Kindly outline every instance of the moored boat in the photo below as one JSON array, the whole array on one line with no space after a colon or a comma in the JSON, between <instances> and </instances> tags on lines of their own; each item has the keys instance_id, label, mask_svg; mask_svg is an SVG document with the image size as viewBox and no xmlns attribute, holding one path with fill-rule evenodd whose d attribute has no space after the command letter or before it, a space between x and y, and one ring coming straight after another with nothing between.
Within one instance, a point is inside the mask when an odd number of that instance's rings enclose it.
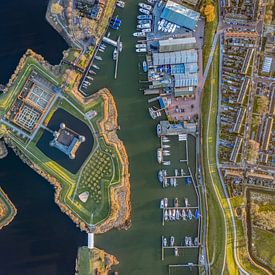
<instances>
[{"instance_id":1,"label":"moored boat","mask_svg":"<svg viewBox=\"0 0 275 275\"><path fill-rule=\"evenodd\" d=\"M163 238L163 243L162 244L165 248L167 245L167 239L165 238Z\"/></svg>"},{"instance_id":2,"label":"moored boat","mask_svg":"<svg viewBox=\"0 0 275 275\"><path fill-rule=\"evenodd\" d=\"M175 198L174 201L174 207L179 207L179 202L178 198Z\"/></svg>"},{"instance_id":3,"label":"moored boat","mask_svg":"<svg viewBox=\"0 0 275 275\"><path fill-rule=\"evenodd\" d=\"M159 170L158 173L158 179L161 184L163 181L163 170Z\"/></svg>"},{"instance_id":4,"label":"moored boat","mask_svg":"<svg viewBox=\"0 0 275 275\"><path fill-rule=\"evenodd\" d=\"M192 213L192 212L189 208L188 210L188 214L187 215L189 220L191 220L193 216Z\"/></svg>"},{"instance_id":5,"label":"moored boat","mask_svg":"<svg viewBox=\"0 0 275 275\"><path fill-rule=\"evenodd\" d=\"M181 213L183 220L186 220L186 213L184 209L182 209L182 215Z\"/></svg>"},{"instance_id":6,"label":"moored boat","mask_svg":"<svg viewBox=\"0 0 275 275\"><path fill-rule=\"evenodd\" d=\"M152 15L148 15L142 14L143 15L139 15L138 14L137 19L142 20L152 20Z\"/></svg>"},{"instance_id":7,"label":"moored boat","mask_svg":"<svg viewBox=\"0 0 275 275\"><path fill-rule=\"evenodd\" d=\"M168 198L164 198L164 208L167 208L168 206Z\"/></svg>"},{"instance_id":8,"label":"moored boat","mask_svg":"<svg viewBox=\"0 0 275 275\"><path fill-rule=\"evenodd\" d=\"M100 69L99 66L98 66L94 64L92 65L93 67L94 68L98 70Z\"/></svg>"},{"instance_id":9,"label":"moored boat","mask_svg":"<svg viewBox=\"0 0 275 275\"><path fill-rule=\"evenodd\" d=\"M159 148L157 150L157 159L158 163L161 163L163 160L163 155L162 150L163 149Z\"/></svg>"},{"instance_id":10,"label":"moored boat","mask_svg":"<svg viewBox=\"0 0 275 275\"><path fill-rule=\"evenodd\" d=\"M142 30L142 32L137 32L133 33L133 36L138 37L146 37L146 32L145 34Z\"/></svg>"},{"instance_id":11,"label":"moored boat","mask_svg":"<svg viewBox=\"0 0 275 275\"><path fill-rule=\"evenodd\" d=\"M139 3L138 6L149 11L153 10L152 9L152 6L144 3Z\"/></svg>"},{"instance_id":12,"label":"moored boat","mask_svg":"<svg viewBox=\"0 0 275 275\"><path fill-rule=\"evenodd\" d=\"M114 61L115 59L116 61L118 54L117 48L116 47L113 52L113 57L112 55Z\"/></svg>"},{"instance_id":13,"label":"moored boat","mask_svg":"<svg viewBox=\"0 0 275 275\"><path fill-rule=\"evenodd\" d=\"M170 239L170 246L174 246L175 239L174 236L171 236Z\"/></svg>"},{"instance_id":14,"label":"moored boat","mask_svg":"<svg viewBox=\"0 0 275 275\"><path fill-rule=\"evenodd\" d=\"M148 71L147 62L145 61L143 61L142 65L143 63L143 71L146 72Z\"/></svg>"},{"instance_id":15,"label":"moored boat","mask_svg":"<svg viewBox=\"0 0 275 275\"><path fill-rule=\"evenodd\" d=\"M160 209L163 209L164 207L164 199L161 199L160 204Z\"/></svg>"},{"instance_id":16,"label":"moored boat","mask_svg":"<svg viewBox=\"0 0 275 275\"><path fill-rule=\"evenodd\" d=\"M150 15L150 11L146 9L142 8L140 8L139 11L140 12L146 15Z\"/></svg>"},{"instance_id":17,"label":"moored boat","mask_svg":"<svg viewBox=\"0 0 275 275\"><path fill-rule=\"evenodd\" d=\"M151 20L147 20L149 19L145 20L138 20L138 24L150 24L151 26Z\"/></svg>"},{"instance_id":18,"label":"moored boat","mask_svg":"<svg viewBox=\"0 0 275 275\"><path fill-rule=\"evenodd\" d=\"M147 29L151 27L151 24L149 23L145 23L147 24L139 24L137 25L137 29Z\"/></svg>"},{"instance_id":19,"label":"moored boat","mask_svg":"<svg viewBox=\"0 0 275 275\"><path fill-rule=\"evenodd\" d=\"M179 256L179 252L177 247L175 248L174 249L174 254L175 256Z\"/></svg>"}]
</instances>

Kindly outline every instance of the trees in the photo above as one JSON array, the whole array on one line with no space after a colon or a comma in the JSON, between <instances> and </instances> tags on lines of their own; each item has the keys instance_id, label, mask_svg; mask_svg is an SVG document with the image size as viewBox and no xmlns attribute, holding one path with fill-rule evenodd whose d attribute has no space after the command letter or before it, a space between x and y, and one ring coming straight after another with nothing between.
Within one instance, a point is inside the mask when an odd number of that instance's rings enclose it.
<instances>
[{"instance_id":1,"label":"trees","mask_svg":"<svg viewBox=\"0 0 275 275\"><path fill-rule=\"evenodd\" d=\"M51 7L51 11L53 14L57 14L60 15L63 11L64 10L62 6L58 3L53 3Z\"/></svg>"},{"instance_id":2,"label":"trees","mask_svg":"<svg viewBox=\"0 0 275 275\"><path fill-rule=\"evenodd\" d=\"M266 111L267 113L268 103L268 98L265 96L258 96L256 99L256 112L261 115L263 115Z\"/></svg>"},{"instance_id":3,"label":"trees","mask_svg":"<svg viewBox=\"0 0 275 275\"><path fill-rule=\"evenodd\" d=\"M215 7L212 1L210 0L205 0L203 3L201 10L202 15L206 17L206 22L213 22L215 18Z\"/></svg>"}]
</instances>

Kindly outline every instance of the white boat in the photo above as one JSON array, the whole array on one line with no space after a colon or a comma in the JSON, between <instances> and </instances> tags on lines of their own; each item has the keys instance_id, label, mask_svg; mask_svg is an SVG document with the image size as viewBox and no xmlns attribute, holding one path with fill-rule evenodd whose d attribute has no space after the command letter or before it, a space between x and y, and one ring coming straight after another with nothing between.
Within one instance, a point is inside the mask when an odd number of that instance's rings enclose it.
<instances>
[{"instance_id":1,"label":"white boat","mask_svg":"<svg viewBox=\"0 0 275 275\"><path fill-rule=\"evenodd\" d=\"M93 67L94 68L98 70L100 69L99 66L98 66L94 64L92 65Z\"/></svg>"},{"instance_id":2,"label":"white boat","mask_svg":"<svg viewBox=\"0 0 275 275\"><path fill-rule=\"evenodd\" d=\"M152 15L147 15L141 14L143 15L139 15L138 14L137 19L142 20L152 20L153 19Z\"/></svg>"},{"instance_id":3,"label":"white boat","mask_svg":"<svg viewBox=\"0 0 275 275\"><path fill-rule=\"evenodd\" d=\"M104 49L99 48L99 51L103 53L104 51Z\"/></svg>"},{"instance_id":4,"label":"white boat","mask_svg":"<svg viewBox=\"0 0 275 275\"><path fill-rule=\"evenodd\" d=\"M178 198L175 198L174 201L174 207L179 207L179 202Z\"/></svg>"},{"instance_id":5,"label":"white boat","mask_svg":"<svg viewBox=\"0 0 275 275\"><path fill-rule=\"evenodd\" d=\"M175 256L179 256L179 252L177 247L175 248L174 249L174 254Z\"/></svg>"},{"instance_id":6,"label":"white boat","mask_svg":"<svg viewBox=\"0 0 275 275\"><path fill-rule=\"evenodd\" d=\"M154 5L155 4L155 0L147 0L148 3Z\"/></svg>"},{"instance_id":7,"label":"white boat","mask_svg":"<svg viewBox=\"0 0 275 275\"><path fill-rule=\"evenodd\" d=\"M140 8L139 11L140 12L146 15L150 15L150 11L146 9L142 8Z\"/></svg>"},{"instance_id":8,"label":"white boat","mask_svg":"<svg viewBox=\"0 0 275 275\"><path fill-rule=\"evenodd\" d=\"M186 221L186 213L184 209L182 209L182 214L181 215L184 221L185 219Z\"/></svg>"},{"instance_id":9,"label":"white boat","mask_svg":"<svg viewBox=\"0 0 275 275\"><path fill-rule=\"evenodd\" d=\"M164 156L170 156L170 153L166 151L166 152L163 153Z\"/></svg>"},{"instance_id":10,"label":"white boat","mask_svg":"<svg viewBox=\"0 0 275 275\"><path fill-rule=\"evenodd\" d=\"M188 199L189 198L185 198L185 206L188 207L189 206Z\"/></svg>"},{"instance_id":11,"label":"white boat","mask_svg":"<svg viewBox=\"0 0 275 275\"><path fill-rule=\"evenodd\" d=\"M163 137L162 140L164 142L169 142L170 141L167 137Z\"/></svg>"},{"instance_id":12,"label":"white boat","mask_svg":"<svg viewBox=\"0 0 275 275\"><path fill-rule=\"evenodd\" d=\"M139 53L146 53L147 51L147 49L145 48L140 48L136 49L136 52Z\"/></svg>"},{"instance_id":13,"label":"white boat","mask_svg":"<svg viewBox=\"0 0 275 275\"><path fill-rule=\"evenodd\" d=\"M150 26L152 21L147 19L148 20L138 20L138 24L150 24Z\"/></svg>"},{"instance_id":14,"label":"white boat","mask_svg":"<svg viewBox=\"0 0 275 275\"><path fill-rule=\"evenodd\" d=\"M149 11L153 10L152 9L152 6L144 3L139 3L138 6Z\"/></svg>"},{"instance_id":15,"label":"white boat","mask_svg":"<svg viewBox=\"0 0 275 275\"><path fill-rule=\"evenodd\" d=\"M102 61L102 57L95 55L95 59L101 61Z\"/></svg>"},{"instance_id":16,"label":"white boat","mask_svg":"<svg viewBox=\"0 0 275 275\"><path fill-rule=\"evenodd\" d=\"M118 52L116 47L113 52L113 57L112 55L113 59L113 60L117 60Z\"/></svg>"},{"instance_id":17,"label":"white boat","mask_svg":"<svg viewBox=\"0 0 275 275\"><path fill-rule=\"evenodd\" d=\"M197 246L198 246L198 237L195 237L194 241L194 245Z\"/></svg>"},{"instance_id":18,"label":"white boat","mask_svg":"<svg viewBox=\"0 0 275 275\"><path fill-rule=\"evenodd\" d=\"M187 215L190 221L192 219L193 215L192 216L192 212L189 208L188 210L188 214Z\"/></svg>"},{"instance_id":19,"label":"white boat","mask_svg":"<svg viewBox=\"0 0 275 275\"><path fill-rule=\"evenodd\" d=\"M97 73L92 70L89 70L90 75L91 74L95 74L94 75Z\"/></svg>"},{"instance_id":20,"label":"white boat","mask_svg":"<svg viewBox=\"0 0 275 275\"><path fill-rule=\"evenodd\" d=\"M181 176L185 175L184 171L185 170L181 169Z\"/></svg>"},{"instance_id":21,"label":"white boat","mask_svg":"<svg viewBox=\"0 0 275 275\"><path fill-rule=\"evenodd\" d=\"M166 179L165 177L163 183L164 187L167 187L168 185L167 177Z\"/></svg>"},{"instance_id":22,"label":"white boat","mask_svg":"<svg viewBox=\"0 0 275 275\"><path fill-rule=\"evenodd\" d=\"M176 217L176 210L174 208L172 211L172 217L174 221Z\"/></svg>"},{"instance_id":23,"label":"white boat","mask_svg":"<svg viewBox=\"0 0 275 275\"><path fill-rule=\"evenodd\" d=\"M138 48L146 48L148 46L145 44L136 44L135 47Z\"/></svg>"},{"instance_id":24,"label":"white boat","mask_svg":"<svg viewBox=\"0 0 275 275\"><path fill-rule=\"evenodd\" d=\"M164 207L164 199L161 199L160 204L160 209L163 209Z\"/></svg>"},{"instance_id":25,"label":"white boat","mask_svg":"<svg viewBox=\"0 0 275 275\"><path fill-rule=\"evenodd\" d=\"M171 236L170 239L170 245L171 247L174 246L175 240L174 236Z\"/></svg>"},{"instance_id":26,"label":"white boat","mask_svg":"<svg viewBox=\"0 0 275 275\"><path fill-rule=\"evenodd\" d=\"M172 218L172 210L170 208L168 211L169 220L173 219Z\"/></svg>"},{"instance_id":27,"label":"white boat","mask_svg":"<svg viewBox=\"0 0 275 275\"><path fill-rule=\"evenodd\" d=\"M118 0L116 4L118 7L124 8L125 6L125 2L120 0Z\"/></svg>"},{"instance_id":28,"label":"white boat","mask_svg":"<svg viewBox=\"0 0 275 275\"><path fill-rule=\"evenodd\" d=\"M168 210L165 210L164 213L164 220L167 221L168 219Z\"/></svg>"},{"instance_id":29,"label":"white boat","mask_svg":"<svg viewBox=\"0 0 275 275\"><path fill-rule=\"evenodd\" d=\"M178 208L176 211L176 220L179 220L180 216L180 213Z\"/></svg>"},{"instance_id":30,"label":"white boat","mask_svg":"<svg viewBox=\"0 0 275 275\"><path fill-rule=\"evenodd\" d=\"M175 176L178 176L178 169L175 169L174 172L175 172Z\"/></svg>"},{"instance_id":31,"label":"white boat","mask_svg":"<svg viewBox=\"0 0 275 275\"><path fill-rule=\"evenodd\" d=\"M149 23L145 23L147 24L139 24L137 25L137 29L147 29L151 27L151 24Z\"/></svg>"},{"instance_id":32,"label":"white boat","mask_svg":"<svg viewBox=\"0 0 275 275\"><path fill-rule=\"evenodd\" d=\"M167 239L165 238L163 238L163 246L166 247L167 245Z\"/></svg>"},{"instance_id":33,"label":"white boat","mask_svg":"<svg viewBox=\"0 0 275 275\"><path fill-rule=\"evenodd\" d=\"M164 198L164 208L167 208L168 206L168 198Z\"/></svg>"},{"instance_id":34,"label":"white boat","mask_svg":"<svg viewBox=\"0 0 275 275\"><path fill-rule=\"evenodd\" d=\"M158 173L158 179L160 183L163 183L163 170L159 170Z\"/></svg>"},{"instance_id":35,"label":"white boat","mask_svg":"<svg viewBox=\"0 0 275 275\"><path fill-rule=\"evenodd\" d=\"M93 81L95 79L93 78L94 77L86 76L89 80Z\"/></svg>"},{"instance_id":36,"label":"white boat","mask_svg":"<svg viewBox=\"0 0 275 275\"><path fill-rule=\"evenodd\" d=\"M157 151L157 159L158 163L161 163L163 160L163 153L161 148L158 148Z\"/></svg>"},{"instance_id":37,"label":"white boat","mask_svg":"<svg viewBox=\"0 0 275 275\"><path fill-rule=\"evenodd\" d=\"M169 146L171 145L164 144L166 145L161 146L166 149L171 147Z\"/></svg>"},{"instance_id":38,"label":"white boat","mask_svg":"<svg viewBox=\"0 0 275 275\"><path fill-rule=\"evenodd\" d=\"M147 29L143 29L141 30L145 33L151 32L153 30L150 28L145 28Z\"/></svg>"},{"instance_id":39,"label":"white boat","mask_svg":"<svg viewBox=\"0 0 275 275\"><path fill-rule=\"evenodd\" d=\"M172 163L170 161L166 161L162 163L164 164L162 165L168 166Z\"/></svg>"},{"instance_id":40,"label":"white boat","mask_svg":"<svg viewBox=\"0 0 275 275\"><path fill-rule=\"evenodd\" d=\"M138 37L146 37L146 32L145 34L142 30L142 32L137 32L133 33L133 36Z\"/></svg>"},{"instance_id":41,"label":"white boat","mask_svg":"<svg viewBox=\"0 0 275 275\"><path fill-rule=\"evenodd\" d=\"M174 33L177 27L175 24L172 29L172 33Z\"/></svg>"},{"instance_id":42,"label":"white boat","mask_svg":"<svg viewBox=\"0 0 275 275\"><path fill-rule=\"evenodd\" d=\"M189 246L193 246L192 237L189 237Z\"/></svg>"},{"instance_id":43,"label":"white boat","mask_svg":"<svg viewBox=\"0 0 275 275\"><path fill-rule=\"evenodd\" d=\"M185 238L185 246L189 246L189 240L187 235Z\"/></svg>"},{"instance_id":44,"label":"white boat","mask_svg":"<svg viewBox=\"0 0 275 275\"><path fill-rule=\"evenodd\" d=\"M155 111L154 112L153 108L150 107L149 109L148 107L149 113L152 119L155 119L157 117Z\"/></svg>"},{"instance_id":45,"label":"white boat","mask_svg":"<svg viewBox=\"0 0 275 275\"><path fill-rule=\"evenodd\" d=\"M166 21L162 19L162 20L158 22L158 31L160 31L162 29L165 22Z\"/></svg>"}]
</instances>

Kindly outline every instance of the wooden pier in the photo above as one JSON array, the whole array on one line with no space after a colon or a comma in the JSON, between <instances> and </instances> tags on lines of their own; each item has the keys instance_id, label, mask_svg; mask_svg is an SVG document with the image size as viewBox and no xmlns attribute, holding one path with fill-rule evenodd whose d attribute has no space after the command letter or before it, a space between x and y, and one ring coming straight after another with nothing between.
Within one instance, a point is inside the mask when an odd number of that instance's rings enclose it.
<instances>
[{"instance_id":1,"label":"wooden pier","mask_svg":"<svg viewBox=\"0 0 275 275\"><path fill-rule=\"evenodd\" d=\"M119 35L117 42L117 47L116 45L117 53L117 57L115 61L115 70L114 79L118 78L117 77L118 69L119 56L120 50L120 37Z\"/></svg>"}]
</instances>

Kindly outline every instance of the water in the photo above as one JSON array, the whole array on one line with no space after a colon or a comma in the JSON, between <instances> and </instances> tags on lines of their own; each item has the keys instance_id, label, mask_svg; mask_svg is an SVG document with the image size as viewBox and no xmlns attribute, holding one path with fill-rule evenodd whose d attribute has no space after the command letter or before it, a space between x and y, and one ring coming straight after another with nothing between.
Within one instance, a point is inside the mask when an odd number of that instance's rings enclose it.
<instances>
[{"instance_id":1,"label":"water","mask_svg":"<svg viewBox=\"0 0 275 275\"><path fill-rule=\"evenodd\" d=\"M177 196L181 198L187 196L191 201L195 201L195 193L191 187L184 187L162 190L157 181L157 171L160 167L156 161L156 149L159 145L159 141L156 135L156 122L149 117L147 107L146 98L140 90L139 80L146 79L138 68L138 62L143 62L143 57L137 56L134 49L135 39L131 33L135 31L137 10L137 1L128 1L125 9L118 12L122 21L122 28L116 35L120 34L123 42L123 51L120 56L118 78L115 82L113 78L114 63L111 59L113 49L109 46L104 54L100 53L104 60L97 62L101 69L97 75L94 85L90 92L102 87L110 88L114 96L118 108L119 122L121 129L118 133L125 145L129 156L130 163L131 185L132 219L132 227L127 231L113 230L105 234L96 237L94 242L97 246L118 257L120 264L114 269L119 271L121 275L155 275L169 274L167 264L179 262L185 263L197 261L197 251L188 250L183 257L177 258L170 255L166 256L165 261L161 262L161 252L160 247L161 235L174 235L177 241L184 238L185 234L194 235L195 222L178 224L172 223L161 226L161 212L159 208L159 200L163 197L173 198ZM3 181L8 182L9 189L5 189L13 201L15 196L22 199L18 185L18 179L17 175L12 179L12 170L9 170L12 165L19 162L11 153L8 159L2 162L6 172L3 176ZM23 167L20 176L29 175L28 182L33 182L38 190L37 195L49 200L45 205L52 204L52 195L43 192L40 186L45 186L40 178L27 167ZM195 147L194 139L189 139L189 148L191 169L195 167L194 153ZM61 50L54 54L56 58L64 47L55 45L55 39L59 41L59 37L55 36L51 43L54 47L54 51ZM43 6L46 1L17 0L13 2L32 3L35 7L39 3ZM182 269L172 274L197 274L197 270ZM14 58L9 58L11 69L17 65L18 52L14 55L10 54ZM26 228L16 227L19 235L24 235L27 244L30 236L25 234ZM64 248L63 253L64 261L59 257L60 265L65 266L68 252ZM6 240L2 237L6 247L15 246L15 242L11 239ZM41 47L40 53L46 52L45 58L53 62L59 62L50 59L47 48ZM63 233L72 230L77 235L74 226L68 227L60 227ZM34 229L35 215L30 217L30 230ZM36 208L36 203L26 197L26 203ZM24 188L24 192L29 196L33 193L33 189ZM6 231L1 232L0 236L12 233L6 233L12 230L13 223ZM70 274L55 271L47 274ZM57 213L52 214L61 215L64 219L68 219L56 209ZM7 68L0 62L1 72ZM71 249L75 249L74 242L70 241ZM35 238L43 240L43 236L38 234ZM47 41L47 31L42 35ZM111 32L111 38L115 38L115 32ZM21 205L14 201L17 206L23 209ZM15 221L20 222L19 214ZM36 19L41 21L44 15ZM48 217L46 221L50 222L52 218ZM15 6L16 11L21 11ZM8 58L2 61L7 62ZM40 246L36 246L38 251ZM30 33L34 30L30 29Z\"/></svg>"}]
</instances>

